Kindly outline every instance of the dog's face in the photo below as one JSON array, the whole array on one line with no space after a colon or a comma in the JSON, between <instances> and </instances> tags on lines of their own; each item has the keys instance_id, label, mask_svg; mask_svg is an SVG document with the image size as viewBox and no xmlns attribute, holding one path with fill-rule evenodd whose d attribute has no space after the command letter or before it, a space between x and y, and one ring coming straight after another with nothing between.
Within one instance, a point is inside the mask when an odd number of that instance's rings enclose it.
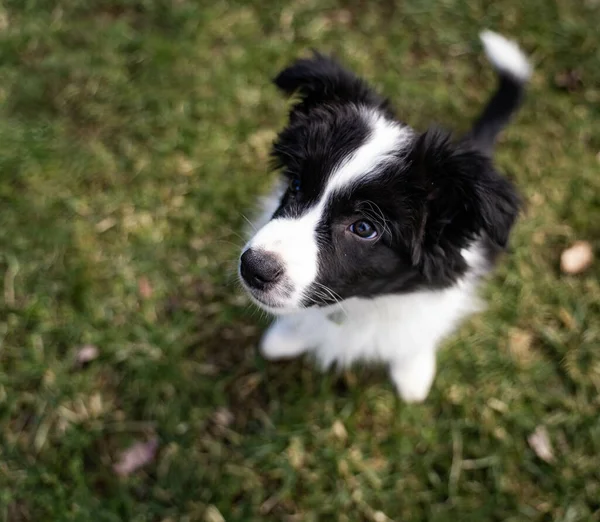
<instances>
[{"instance_id":1,"label":"dog's face","mask_svg":"<svg viewBox=\"0 0 600 522\"><path fill-rule=\"evenodd\" d=\"M424 288L442 288L455 282L470 268L463 252L476 241L481 242L489 257L505 245L518 209L517 197L510 184L495 172L490 160L465 142L453 144L445 133L430 131L420 135L394 118L386 101L380 98L362 82L330 59L318 55L311 60L302 60L282 72L274 82L287 93L299 92L301 99L291 110L289 124L280 134L274 146L273 156L283 178L273 216L250 240L241 256L240 276L249 293L262 308L274 313L286 313L313 306L324 306L353 297L372 297Z\"/></svg>"}]
</instances>

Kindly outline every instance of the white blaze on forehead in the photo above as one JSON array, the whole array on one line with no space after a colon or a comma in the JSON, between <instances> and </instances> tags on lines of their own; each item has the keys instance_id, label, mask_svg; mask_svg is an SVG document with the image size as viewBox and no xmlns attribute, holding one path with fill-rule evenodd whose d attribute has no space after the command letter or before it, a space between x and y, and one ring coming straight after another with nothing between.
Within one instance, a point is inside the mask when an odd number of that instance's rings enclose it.
<instances>
[{"instance_id":1,"label":"white blaze on forehead","mask_svg":"<svg viewBox=\"0 0 600 522\"><path fill-rule=\"evenodd\" d=\"M325 202L331 193L358 180L367 178L375 173L374 168L389 159L406 145L413 134L411 128L403 127L397 123L389 120L379 113L362 109L360 115L370 127L370 134L365 143L350 155L342 160L330 176L320 203Z\"/></svg>"},{"instance_id":2,"label":"white blaze on forehead","mask_svg":"<svg viewBox=\"0 0 600 522\"><path fill-rule=\"evenodd\" d=\"M322 195L314 207L304 214L296 218L279 218L271 220L253 237L248 246L252 248L259 248L276 254L285 265L285 275L294 288L292 296L284 300L290 306L296 306L302 298L303 294L318 277L318 247L316 230L331 195L337 191L356 182L377 174L376 167L384 163L400 150L406 147L413 135L412 130L388 119L377 112L361 109L360 115L370 127L370 133L365 142L337 165L329 177Z\"/></svg>"}]
</instances>

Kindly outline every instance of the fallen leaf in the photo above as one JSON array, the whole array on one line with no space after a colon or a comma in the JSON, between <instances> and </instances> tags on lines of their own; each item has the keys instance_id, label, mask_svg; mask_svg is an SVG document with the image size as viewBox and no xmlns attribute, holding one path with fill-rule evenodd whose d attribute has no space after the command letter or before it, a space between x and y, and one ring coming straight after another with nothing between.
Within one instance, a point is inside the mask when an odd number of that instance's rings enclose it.
<instances>
[{"instance_id":1,"label":"fallen leaf","mask_svg":"<svg viewBox=\"0 0 600 522\"><path fill-rule=\"evenodd\" d=\"M5 30L9 27L10 23L9 17L8 16L6 12L2 11L1 13L0 11L0 31L4 31Z\"/></svg>"},{"instance_id":2,"label":"fallen leaf","mask_svg":"<svg viewBox=\"0 0 600 522\"><path fill-rule=\"evenodd\" d=\"M96 229L99 233L103 233L114 227L117 223L116 219L112 217L108 217L96 224Z\"/></svg>"},{"instance_id":3,"label":"fallen leaf","mask_svg":"<svg viewBox=\"0 0 600 522\"><path fill-rule=\"evenodd\" d=\"M104 411L103 399L100 393L93 393L90 398L87 405L89 412L93 418L97 418L101 416Z\"/></svg>"},{"instance_id":4,"label":"fallen leaf","mask_svg":"<svg viewBox=\"0 0 600 522\"><path fill-rule=\"evenodd\" d=\"M214 412L213 417L214 422L220 427L229 427L233 423L235 419L233 413L229 409L225 408L219 408Z\"/></svg>"},{"instance_id":5,"label":"fallen leaf","mask_svg":"<svg viewBox=\"0 0 600 522\"><path fill-rule=\"evenodd\" d=\"M559 316L564 325L570 330L574 330L578 327L576 319L564 308L559 309Z\"/></svg>"},{"instance_id":6,"label":"fallen leaf","mask_svg":"<svg viewBox=\"0 0 600 522\"><path fill-rule=\"evenodd\" d=\"M30 511L27 505L22 501L15 501L9 503L5 508L5 513L7 514L7 518L4 520L15 521L22 521L31 520L31 516Z\"/></svg>"},{"instance_id":7,"label":"fallen leaf","mask_svg":"<svg viewBox=\"0 0 600 522\"><path fill-rule=\"evenodd\" d=\"M259 513L263 516L268 515L279 502L279 498L276 494L263 502L259 509Z\"/></svg>"},{"instance_id":8,"label":"fallen leaf","mask_svg":"<svg viewBox=\"0 0 600 522\"><path fill-rule=\"evenodd\" d=\"M140 468L149 464L154 460L158 446L158 438L154 438L146 442L137 442L125 450L120 453L118 461L113 467L113 469L117 475L123 476L127 476L134 472Z\"/></svg>"},{"instance_id":9,"label":"fallen leaf","mask_svg":"<svg viewBox=\"0 0 600 522\"><path fill-rule=\"evenodd\" d=\"M532 434L528 438L528 443L538 457L548 463L554 462L554 453L552 448L547 430L544 426L538 426Z\"/></svg>"},{"instance_id":10,"label":"fallen leaf","mask_svg":"<svg viewBox=\"0 0 600 522\"><path fill-rule=\"evenodd\" d=\"M98 348L95 345L87 344L80 347L77 351L75 357L75 366L81 367L97 358L99 354Z\"/></svg>"},{"instance_id":11,"label":"fallen leaf","mask_svg":"<svg viewBox=\"0 0 600 522\"><path fill-rule=\"evenodd\" d=\"M143 276L138 279L138 290L141 297L146 300L152 297L153 290L147 277Z\"/></svg>"},{"instance_id":12,"label":"fallen leaf","mask_svg":"<svg viewBox=\"0 0 600 522\"><path fill-rule=\"evenodd\" d=\"M561 89L566 90L570 92L574 92L580 89L583 85L583 81L582 76L580 71L575 69L569 69L559 73L555 75L555 85Z\"/></svg>"},{"instance_id":13,"label":"fallen leaf","mask_svg":"<svg viewBox=\"0 0 600 522\"><path fill-rule=\"evenodd\" d=\"M43 382L45 386L53 386L56 380L56 376L55 372L50 369L48 369L44 372L43 377Z\"/></svg>"},{"instance_id":14,"label":"fallen leaf","mask_svg":"<svg viewBox=\"0 0 600 522\"><path fill-rule=\"evenodd\" d=\"M509 333L509 349L512 356L520 363L524 365L530 364L534 358L531 347L533 339L533 336L530 332L516 328L514 328Z\"/></svg>"},{"instance_id":15,"label":"fallen leaf","mask_svg":"<svg viewBox=\"0 0 600 522\"><path fill-rule=\"evenodd\" d=\"M577 241L570 247L562 252L561 257L561 268L564 273L571 274L577 274L583 272L592 264L593 258L593 252L591 244L586 241Z\"/></svg>"},{"instance_id":16,"label":"fallen leaf","mask_svg":"<svg viewBox=\"0 0 600 522\"><path fill-rule=\"evenodd\" d=\"M375 522L388 522L391 520L384 512L380 511L375 511L372 515L372 520Z\"/></svg>"},{"instance_id":17,"label":"fallen leaf","mask_svg":"<svg viewBox=\"0 0 600 522\"><path fill-rule=\"evenodd\" d=\"M205 522L225 522L225 519L216 506L211 505L205 510L204 518Z\"/></svg>"},{"instance_id":18,"label":"fallen leaf","mask_svg":"<svg viewBox=\"0 0 600 522\"><path fill-rule=\"evenodd\" d=\"M305 454L302 442L300 438L296 437L292 437L290 444L287 449L288 460L293 468L300 469L303 465L305 458Z\"/></svg>"},{"instance_id":19,"label":"fallen leaf","mask_svg":"<svg viewBox=\"0 0 600 522\"><path fill-rule=\"evenodd\" d=\"M177 166L177 170L180 174L188 176L192 174L196 167L190 159L183 155L178 155L176 159Z\"/></svg>"},{"instance_id":20,"label":"fallen leaf","mask_svg":"<svg viewBox=\"0 0 600 522\"><path fill-rule=\"evenodd\" d=\"M348 436L347 431L344 425L340 420L336 420L333 424L332 428L331 430L334 437L342 442L346 441Z\"/></svg>"},{"instance_id":21,"label":"fallen leaf","mask_svg":"<svg viewBox=\"0 0 600 522\"><path fill-rule=\"evenodd\" d=\"M352 16L351 12L345 9L341 9L336 11L331 12L331 13L328 17L331 22L336 25L347 26L352 22Z\"/></svg>"},{"instance_id":22,"label":"fallen leaf","mask_svg":"<svg viewBox=\"0 0 600 522\"><path fill-rule=\"evenodd\" d=\"M491 397L487 402L488 406L494 410L500 413L506 413L509 409L506 403L503 402L498 399Z\"/></svg>"}]
</instances>

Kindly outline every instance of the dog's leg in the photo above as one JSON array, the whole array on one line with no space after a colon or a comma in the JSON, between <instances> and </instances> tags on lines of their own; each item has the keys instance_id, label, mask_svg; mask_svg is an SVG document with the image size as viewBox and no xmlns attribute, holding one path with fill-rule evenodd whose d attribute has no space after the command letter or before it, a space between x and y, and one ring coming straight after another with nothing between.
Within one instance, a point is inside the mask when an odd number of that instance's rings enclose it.
<instances>
[{"instance_id":1,"label":"dog's leg","mask_svg":"<svg viewBox=\"0 0 600 522\"><path fill-rule=\"evenodd\" d=\"M427 347L422 350L410 358L394 364L390 367L390 374L400 396L407 402L421 402L425 400L430 390L435 375L436 363L436 355L434 347Z\"/></svg>"},{"instance_id":2,"label":"dog's leg","mask_svg":"<svg viewBox=\"0 0 600 522\"><path fill-rule=\"evenodd\" d=\"M302 334L301 328L299 323L294 316L285 316L277 319L275 321L264 334L260 344L260 348L261 352L265 358L273 360L297 357L308 349L307 341Z\"/></svg>"}]
</instances>

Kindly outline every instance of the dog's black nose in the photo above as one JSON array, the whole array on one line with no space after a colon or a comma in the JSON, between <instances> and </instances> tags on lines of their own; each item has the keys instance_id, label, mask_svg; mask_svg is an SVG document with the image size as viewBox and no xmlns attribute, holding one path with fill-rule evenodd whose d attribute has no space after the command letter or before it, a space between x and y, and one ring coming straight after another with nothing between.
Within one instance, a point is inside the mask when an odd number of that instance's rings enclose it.
<instances>
[{"instance_id":1,"label":"dog's black nose","mask_svg":"<svg viewBox=\"0 0 600 522\"><path fill-rule=\"evenodd\" d=\"M264 290L269 284L274 283L280 278L283 273L283 266L274 255L264 251L249 248L242 254L240 262L240 272L245 282L251 287L260 290Z\"/></svg>"}]
</instances>

